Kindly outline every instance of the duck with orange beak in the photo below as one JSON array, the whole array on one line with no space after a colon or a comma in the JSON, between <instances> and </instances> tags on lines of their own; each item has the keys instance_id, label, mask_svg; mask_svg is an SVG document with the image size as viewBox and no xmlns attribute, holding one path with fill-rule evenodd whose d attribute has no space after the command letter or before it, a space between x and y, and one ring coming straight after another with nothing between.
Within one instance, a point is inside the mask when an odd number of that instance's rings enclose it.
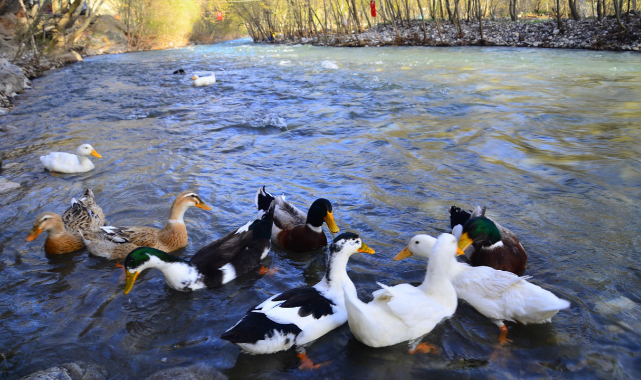
<instances>
[{"instance_id":1,"label":"duck with orange beak","mask_svg":"<svg viewBox=\"0 0 641 380\"><path fill-rule=\"evenodd\" d=\"M123 227L105 226L95 231L80 230L80 233L89 252L95 255L111 259L123 259L134 249L140 246L151 247L166 252L171 252L184 247L188 245L188 235L184 219L185 212L193 206L205 210L211 210L211 208L203 202L199 195L192 191L186 191L181 193L175 198L170 210L170 215L164 228L160 229L154 227L138 226L129 226Z\"/></svg>"},{"instance_id":2,"label":"duck with orange beak","mask_svg":"<svg viewBox=\"0 0 641 380\"><path fill-rule=\"evenodd\" d=\"M83 144L77 148L76 154L73 154L61 152L52 152L47 155L39 157L45 168L52 172L67 173L80 173L89 171L95 168L94 164L87 158L91 155L99 158L103 157L89 144Z\"/></svg>"},{"instance_id":3,"label":"duck with orange beak","mask_svg":"<svg viewBox=\"0 0 641 380\"><path fill-rule=\"evenodd\" d=\"M197 75L192 76L193 83L195 87L200 87L205 86L212 85L216 83L216 78L214 73L213 73L209 76L201 77Z\"/></svg>"}]
</instances>

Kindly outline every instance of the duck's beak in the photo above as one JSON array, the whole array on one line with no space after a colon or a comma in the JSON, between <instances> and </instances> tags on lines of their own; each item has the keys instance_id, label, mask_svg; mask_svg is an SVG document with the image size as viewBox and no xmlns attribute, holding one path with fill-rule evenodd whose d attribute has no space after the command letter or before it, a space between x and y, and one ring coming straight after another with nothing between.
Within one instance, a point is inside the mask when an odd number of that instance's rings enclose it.
<instances>
[{"instance_id":1,"label":"duck's beak","mask_svg":"<svg viewBox=\"0 0 641 380\"><path fill-rule=\"evenodd\" d=\"M91 155L96 157L98 158L102 158L102 156L94 149L93 148L91 153L90 153Z\"/></svg>"},{"instance_id":2,"label":"duck's beak","mask_svg":"<svg viewBox=\"0 0 641 380\"><path fill-rule=\"evenodd\" d=\"M362 243L360 249L359 247L358 252L366 253L370 254L374 254L375 252L374 250L369 247L364 243Z\"/></svg>"},{"instance_id":3,"label":"duck's beak","mask_svg":"<svg viewBox=\"0 0 641 380\"><path fill-rule=\"evenodd\" d=\"M328 212L324 219L323 219L332 233L338 233L340 230L338 226L336 224L333 216L333 212Z\"/></svg>"},{"instance_id":4,"label":"duck's beak","mask_svg":"<svg viewBox=\"0 0 641 380\"><path fill-rule=\"evenodd\" d=\"M459 240L458 245L457 251L457 255L464 255L464 251L473 243L473 240L469 238L468 233L466 232L464 233L463 233Z\"/></svg>"},{"instance_id":5,"label":"duck's beak","mask_svg":"<svg viewBox=\"0 0 641 380\"><path fill-rule=\"evenodd\" d=\"M194 75L192 79L195 80L198 78Z\"/></svg>"},{"instance_id":6,"label":"duck's beak","mask_svg":"<svg viewBox=\"0 0 641 380\"><path fill-rule=\"evenodd\" d=\"M40 233L44 232L39 228L37 227L33 227L33 228L30 232L30 233L25 239L26 242L32 241L38 237Z\"/></svg>"},{"instance_id":7,"label":"duck's beak","mask_svg":"<svg viewBox=\"0 0 641 380\"><path fill-rule=\"evenodd\" d=\"M404 259L413 255L409 249L409 247L405 247L402 251L397 254L393 259L395 261L399 261Z\"/></svg>"},{"instance_id":8,"label":"duck's beak","mask_svg":"<svg viewBox=\"0 0 641 380\"><path fill-rule=\"evenodd\" d=\"M139 274L138 270L137 272L132 273L125 269L126 275L126 282L124 292L125 295L129 293L133 287L135 281Z\"/></svg>"},{"instance_id":9,"label":"duck's beak","mask_svg":"<svg viewBox=\"0 0 641 380\"><path fill-rule=\"evenodd\" d=\"M200 208L204 210L211 210L211 207L202 202L197 204L196 203L196 207Z\"/></svg>"}]
</instances>

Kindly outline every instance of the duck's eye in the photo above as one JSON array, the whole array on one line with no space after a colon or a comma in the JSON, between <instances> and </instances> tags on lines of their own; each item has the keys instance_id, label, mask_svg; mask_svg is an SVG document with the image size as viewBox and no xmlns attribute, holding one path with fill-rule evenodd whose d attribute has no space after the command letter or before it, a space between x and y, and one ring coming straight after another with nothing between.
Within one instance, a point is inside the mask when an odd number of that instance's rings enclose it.
<instances>
[{"instance_id":1,"label":"duck's eye","mask_svg":"<svg viewBox=\"0 0 641 380\"><path fill-rule=\"evenodd\" d=\"M419 244L419 241L415 241L415 244Z\"/></svg>"}]
</instances>

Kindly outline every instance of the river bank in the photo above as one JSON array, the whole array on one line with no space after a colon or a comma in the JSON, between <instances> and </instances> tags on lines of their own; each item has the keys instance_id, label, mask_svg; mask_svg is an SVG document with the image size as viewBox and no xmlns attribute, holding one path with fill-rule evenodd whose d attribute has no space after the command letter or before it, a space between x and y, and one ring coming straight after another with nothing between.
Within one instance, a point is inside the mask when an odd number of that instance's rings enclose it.
<instances>
[{"instance_id":1,"label":"river bank","mask_svg":"<svg viewBox=\"0 0 641 380\"><path fill-rule=\"evenodd\" d=\"M490 21L485 19L482 24L483 38L481 38L479 22L462 20L460 26L449 22L422 21L416 20L410 25L398 22L396 26L391 23L377 25L363 33L341 36L320 34L312 38L303 38L294 41L280 40L275 41L282 43L297 43L327 46L349 47L394 45L399 46L461 46L468 45L579 49L626 51L639 51L641 47L641 18L639 13L630 12L629 18L626 14L622 20L626 30L622 31L614 17L606 17L600 22L595 19L586 19L578 21L571 19L562 20L562 27L559 28L556 20L538 19L515 22L504 20Z\"/></svg>"}]
</instances>

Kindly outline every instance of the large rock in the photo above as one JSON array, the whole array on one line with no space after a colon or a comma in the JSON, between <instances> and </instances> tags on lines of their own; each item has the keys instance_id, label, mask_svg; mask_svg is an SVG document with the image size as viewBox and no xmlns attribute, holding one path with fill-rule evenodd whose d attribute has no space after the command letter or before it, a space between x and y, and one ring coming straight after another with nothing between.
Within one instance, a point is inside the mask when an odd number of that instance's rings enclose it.
<instances>
[{"instance_id":1,"label":"large rock","mask_svg":"<svg viewBox=\"0 0 641 380\"><path fill-rule=\"evenodd\" d=\"M19 12L22 8L20 2L17 0L0 0L0 15L2 15L8 13L14 13Z\"/></svg>"},{"instance_id":2,"label":"large rock","mask_svg":"<svg viewBox=\"0 0 641 380\"><path fill-rule=\"evenodd\" d=\"M0 107L7 107L11 105L10 98L14 96L16 93L21 92L24 88L28 86L28 81L21 68L12 64L4 58L0 58Z\"/></svg>"},{"instance_id":3,"label":"large rock","mask_svg":"<svg viewBox=\"0 0 641 380\"><path fill-rule=\"evenodd\" d=\"M109 53L119 53L127 51L127 38L125 34L125 27L121 21L110 15L102 15L97 17L91 27L87 30L82 38L78 43L84 50L84 54L89 55L95 55Z\"/></svg>"},{"instance_id":4,"label":"large rock","mask_svg":"<svg viewBox=\"0 0 641 380\"><path fill-rule=\"evenodd\" d=\"M75 362L73 363L68 363L35 372L20 379L21 380L103 380L107 379L108 373L106 369L98 364L85 362Z\"/></svg>"}]
</instances>

